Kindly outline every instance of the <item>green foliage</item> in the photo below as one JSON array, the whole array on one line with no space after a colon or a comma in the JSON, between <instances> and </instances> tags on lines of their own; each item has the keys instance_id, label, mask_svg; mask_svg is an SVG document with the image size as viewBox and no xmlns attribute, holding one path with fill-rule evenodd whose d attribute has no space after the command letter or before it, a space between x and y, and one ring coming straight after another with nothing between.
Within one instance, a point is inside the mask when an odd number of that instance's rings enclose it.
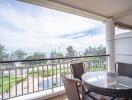
<instances>
[{"instance_id":1,"label":"green foliage","mask_svg":"<svg viewBox=\"0 0 132 100\"><path fill-rule=\"evenodd\" d=\"M8 58L8 52L7 54L4 46L5 45L1 45L0 43L0 61L5 60Z\"/></svg>"},{"instance_id":2,"label":"green foliage","mask_svg":"<svg viewBox=\"0 0 132 100\"><path fill-rule=\"evenodd\" d=\"M29 60L32 59L42 59L46 58L46 55L44 53L40 52L35 52L31 55L26 57L25 59ZM31 65L40 64L48 62L45 60L43 61L33 61L29 63Z\"/></svg>"},{"instance_id":3,"label":"green foliage","mask_svg":"<svg viewBox=\"0 0 132 100\"><path fill-rule=\"evenodd\" d=\"M91 47L91 46L85 49L83 55L84 53L84 57L85 56L93 54L91 55L97 55L106 54L106 47L103 47L102 45L98 47Z\"/></svg>"},{"instance_id":4,"label":"green foliage","mask_svg":"<svg viewBox=\"0 0 132 100\"><path fill-rule=\"evenodd\" d=\"M51 55L50 53L50 58L61 58L65 56L61 53L59 52L57 52L55 51L57 50L52 50ZM55 60L51 60L50 62L51 64L60 63L63 61L61 60L57 60L59 59Z\"/></svg>"},{"instance_id":5,"label":"green foliage","mask_svg":"<svg viewBox=\"0 0 132 100\"><path fill-rule=\"evenodd\" d=\"M28 59L42 59L46 58L46 55L44 53L40 52L34 52L33 54L25 58Z\"/></svg>"},{"instance_id":6,"label":"green foliage","mask_svg":"<svg viewBox=\"0 0 132 100\"><path fill-rule=\"evenodd\" d=\"M62 53L58 52L55 51L57 50L52 50L51 55L50 53L50 58L57 58L64 57L64 55Z\"/></svg>"},{"instance_id":7,"label":"green foliage","mask_svg":"<svg viewBox=\"0 0 132 100\"><path fill-rule=\"evenodd\" d=\"M27 54L27 53L23 51L20 49L19 49L15 51L11 54L11 59L17 60L20 59L24 59Z\"/></svg>"},{"instance_id":8,"label":"green foliage","mask_svg":"<svg viewBox=\"0 0 132 100\"><path fill-rule=\"evenodd\" d=\"M73 46L69 46L65 49L67 50L66 57L72 57L76 56L77 53L76 50L74 50Z\"/></svg>"},{"instance_id":9,"label":"green foliage","mask_svg":"<svg viewBox=\"0 0 132 100\"><path fill-rule=\"evenodd\" d=\"M39 52L35 52L31 55L29 55L28 54L28 57L26 52L21 50L22 49L19 49L15 51L9 55L8 52L7 54L4 46L0 44L0 60L13 60L24 59L29 60L38 59L42 59L47 58L45 53ZM76 51L73 47L74 46L68 46L66 49L66 54L65 56L61 53L60 52L56 52L56 50L52 50L51 55L50 53L50 58L58 58L62 57L60 58L66 57L64 56L68 57L72 57L77 56L77 52ZM91 55L98 55L105 54L106 52L106 48L101 45L102 46L96 47L89 47L85 49L83 54L84 56ZM37 66L39 64L56 64L61 63L66 61L63 59L57 59L56 60L52 60L48 61L50 60L45 61L47 60L39 61L32 61L24 63L20 63L23 64L33 65ZM1 64L0 68L1 67L14 67L16 63L9 63L5 64ZM98 57L98 59L102 59L102 60L104 59L105 61L105 57L101 58L103 57ZM89 59L94 59L92 58L91 58Z\"/></svg>"}]
</instances>

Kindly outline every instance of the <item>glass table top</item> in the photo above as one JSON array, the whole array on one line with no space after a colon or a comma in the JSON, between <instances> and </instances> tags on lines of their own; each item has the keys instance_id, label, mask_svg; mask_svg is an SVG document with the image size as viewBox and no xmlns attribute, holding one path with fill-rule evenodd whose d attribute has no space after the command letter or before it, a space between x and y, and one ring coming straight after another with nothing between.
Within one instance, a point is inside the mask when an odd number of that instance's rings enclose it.
<instances>
[{"instance_id":1,"label":"glass table top","mask_svg":"<svg viewBox=\"0 0 132 100\"><path fill-rule=\"evenodd\" d=\"M103 88L112 89L118 89L116 90L121 89L132 89L132 78L127 77L119 75L113 73L105 72L88 72L82 75L82 80L87 83L91 85Z\"/></svg>"}]
</instances>

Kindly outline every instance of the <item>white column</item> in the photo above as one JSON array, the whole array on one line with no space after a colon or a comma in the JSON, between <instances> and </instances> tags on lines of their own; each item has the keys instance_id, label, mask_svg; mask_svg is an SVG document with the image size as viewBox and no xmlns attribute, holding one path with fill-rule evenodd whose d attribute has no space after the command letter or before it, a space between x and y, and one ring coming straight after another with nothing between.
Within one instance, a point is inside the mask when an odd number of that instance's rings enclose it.
<instances>
[{"instance_id":1,"label":"white column","mask_svg":"<svg viewBox=\"0 0 132 100\"><path fill-rule=\"evenodd\" d=\"M115 41L114 43L115 29L114 20L112 19L110 19L106 21L106 54L110 54L110 57L108 59L108 71L111 72L115 72Z\"/></svg>"}]
</instances>

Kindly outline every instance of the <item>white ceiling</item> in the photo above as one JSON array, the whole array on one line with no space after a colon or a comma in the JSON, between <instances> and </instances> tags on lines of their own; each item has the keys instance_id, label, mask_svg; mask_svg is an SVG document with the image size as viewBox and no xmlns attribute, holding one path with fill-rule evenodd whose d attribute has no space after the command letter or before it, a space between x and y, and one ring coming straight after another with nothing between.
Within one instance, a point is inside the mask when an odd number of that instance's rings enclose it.
<instances>
[{"instance_id":1,"label":"white ceiling","mask_svg":"<svg viewBox=\"0 0 132 100\"><path fill-rule=\"evenodd\" d=\"M132 0L50 0L48 1L53 1L59 3L69 6L76 8L82 9L88 11L93 12L99 14L103 16L110 17L115 15L119 13L121 13L130 9L132 9Z\"/></svg>"},{"instance_id":2,"label":"white ceiling","mask_svg":"<svg viewBox=\"0 0 132 100\"><path fill-rule=\"evenodd\" d=\"M75 14L76 14L74 9L72 12L66 9L69 9L65 7L71 7L69 8L80 10L78 11L83 11L89 13L90 13L87 17L91 17L98 20L102 17L103 21L106 18L114 18L116 21L125 25L126 23L126 26L130 26L131 28L132 24L132 0L25 0L23 1L27 2L43 6L49 7L51 8L60 10L72 13ZM49 5L51 6L46 6ZM53 7L56 6L58 7ZM91 13L91 16L90 15Z\"/></svg>"}]
</instances>

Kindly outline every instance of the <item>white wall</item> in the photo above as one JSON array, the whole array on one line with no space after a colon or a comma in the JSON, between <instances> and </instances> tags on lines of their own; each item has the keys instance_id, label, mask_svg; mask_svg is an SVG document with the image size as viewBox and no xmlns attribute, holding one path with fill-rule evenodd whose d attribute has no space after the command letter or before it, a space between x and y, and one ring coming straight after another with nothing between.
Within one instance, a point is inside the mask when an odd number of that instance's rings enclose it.
<instances>
[{"instance_id":1,"label":"white wall","mask_svg":"<svg viewBox=\"0 0 132 100\"><path fill-rule=\"evenodd\" d=\"M132 63L132 32L128 32L128 33L119 34L115 35L115 62L121 62L128 63Z\"/></svg>"}]
</instances>

